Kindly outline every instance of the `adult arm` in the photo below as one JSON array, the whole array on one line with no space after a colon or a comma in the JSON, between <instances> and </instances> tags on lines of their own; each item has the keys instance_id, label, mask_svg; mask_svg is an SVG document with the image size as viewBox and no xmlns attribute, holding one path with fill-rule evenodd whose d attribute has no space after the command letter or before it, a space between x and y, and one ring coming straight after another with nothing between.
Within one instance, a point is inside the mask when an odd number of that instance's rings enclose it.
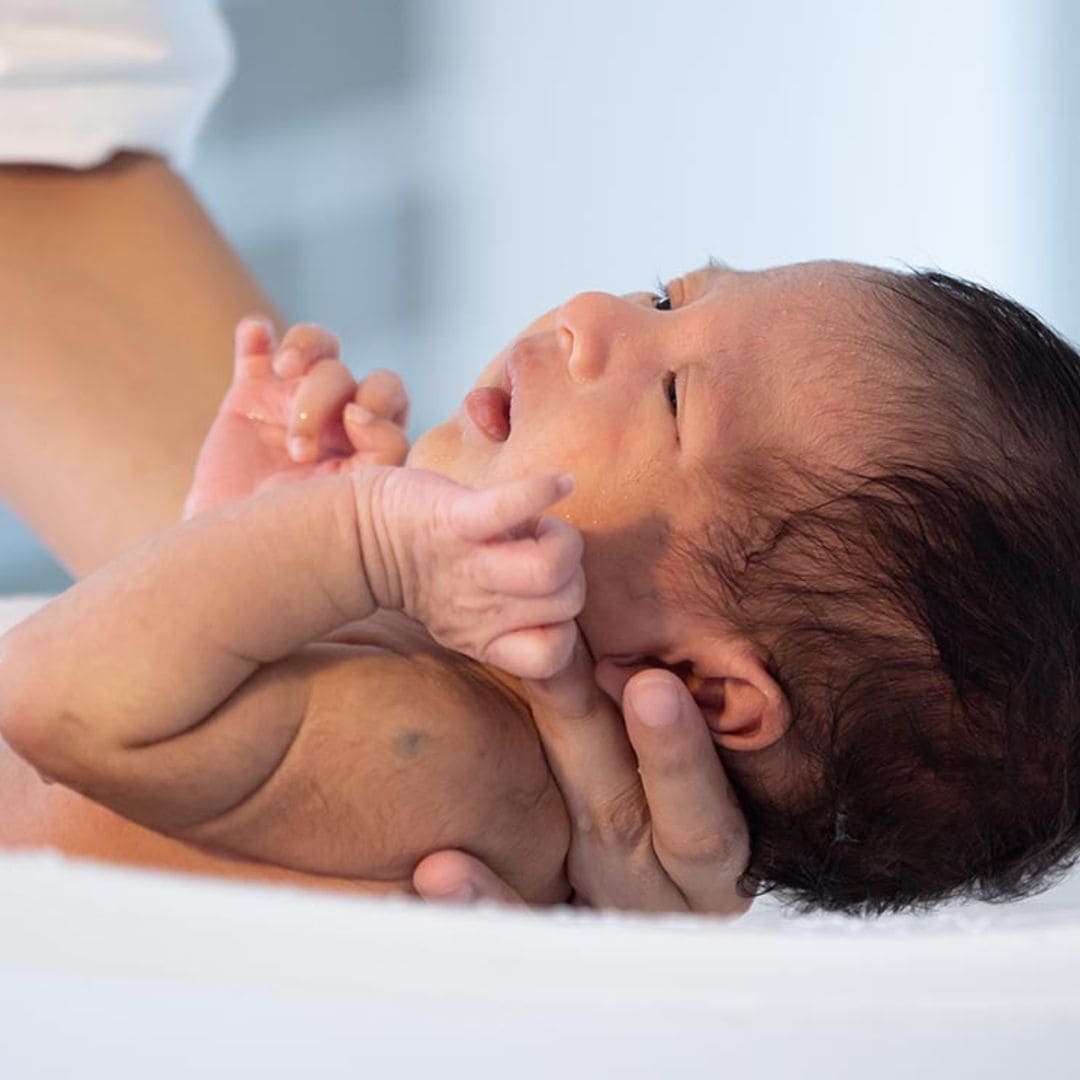
<instances>
[{"instance_id":1,"label":"adult arm","mask_svg":"<svg viewBox=\"0 0 1080 1080\"><path fill-rule=\"evenodd\" d=\"M101 167L84 171L39 167L0 167L0 431L0 494L76 577L88 573L134 543L178 520L199 448L230 378L232 329L243 315L260 310L281 325L268 299L182 181L160 158L124 153Z\"/></svg>"}]
</instances>

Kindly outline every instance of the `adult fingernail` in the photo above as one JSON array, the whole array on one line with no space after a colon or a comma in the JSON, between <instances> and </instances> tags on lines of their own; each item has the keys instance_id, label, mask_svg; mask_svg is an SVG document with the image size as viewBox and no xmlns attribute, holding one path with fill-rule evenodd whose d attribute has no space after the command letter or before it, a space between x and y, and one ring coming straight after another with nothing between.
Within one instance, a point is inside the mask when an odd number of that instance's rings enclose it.
<instances>
[{"instance_id":1,"label":"adult fingernail","mask_svg":"<svg viewBox=\"0 0 1080 1080\"><path fill-rule=\"evenodd\" d=\"M671 725L678 719L680 703L678 691L667 678L652 678L640 681L634 688L633 697L635 715L640 722L651 727L661 727Z\"/></svg>"},{"instance_id":2,"label":"adult fingernail","mask_svg":"<svg viewBox=\"0 0 1080 1080\"><path fill-rule=\"evenodd\" d=\"M466 902L471 901L477 898L478 893L474 885L470 882L463 882L454 888L445 892L439 894L439 899L457 902Z\"/></svg>"},{"instance_id":3,"label":"adult fingernail","mask_svg":"<svg viewBox=\"0 0 1080 1080\"><path fill-rule=\"evenodd\" d=\"M353 423L360 424L365 424L374 419L374 414L370 411L357 403L349 403L344 410L344 415L345 419Z\"/></svg>"}]
</instances>

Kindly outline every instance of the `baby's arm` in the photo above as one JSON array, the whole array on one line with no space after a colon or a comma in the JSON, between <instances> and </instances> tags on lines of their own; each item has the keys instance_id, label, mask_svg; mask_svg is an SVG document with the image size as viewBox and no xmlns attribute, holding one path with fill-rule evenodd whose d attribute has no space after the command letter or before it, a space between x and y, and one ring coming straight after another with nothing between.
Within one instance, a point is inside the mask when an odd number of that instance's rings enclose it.
<instances>
[{"instance_id":1,"label":"baby's arm","mask_svg":"<svg viewBox=\"0 0 1080 1080\"><path fill-rule=\"evenodd\" d=\"M41 771L144 824L167 830L218 815L247 796L272 773L296 734L304 704L299 698L288 708L247 712L230 726L211 723L216 710L258 669L380 608L403 609L450 647L522 674L558 668L583 596L579 536L562 523L543 517L533 536L502 537L535 517L566 490L556 477L537 478L478 493L422 470L372 468L283 487L181 524L159 534L73 587L0 639L0 722L7 742Z\"/></svg>"},{"instance_id":2,"label":"baby's arm","mask_svg":"<svg viewBox=\"0 0 1080 1080\"><path fill-rule=\"evenodd\" d=\"M524 822L540 794L544 821L565 820L544 768L538 788L535 774L522 786L499 772L519 759L464 733L458 746L443 738L419 770L385 753L386 724L369 723L354 691L354 710L326 728L326 700L312 701L313 670L342 665L333 645L313 645L290 667L285 657L343 624L368 617L377 607L398 608L426 624L445 645L524 675L559 668L581 603L580 536L550 517L521 532L566 489L555 477L532 479L477 493L422 469L369 469L285 486L175 526L88 577L0 640L0 728L10 745L40 771L150 828L322 873L393 875L402 863L367 862L363 845L393 829L381 761L414 783L425 778L428 797L461 802L429 816L419 848L400 840L400 855L416 859L436 846L462 846L477 818L461 812L461 803L483 812L489 834ZM328 821L291 813L296 797L271 797L276 836L266 833L266 799L257 798L303 739L337 740L343 752L319 769L282 770L305 797L326 800ZM366 802L363 744L371 729L382 739L367 757L383 780L381 817L360 829ZM410 703L421 722L443 702L437 690ZM444 794L439 762L448 763L457 785ZM518 798L498 823L500 793ZM553 900L550 861L545 886Z\"/></svg>"},{"instance_id":3,"label":"baby's arm","mask_svg":"<svg viewBox=\"0 0 1080 1080\"><path fill-rule=\"evenodd\" d=\"M345 609L372 611L375 607L358 567L353 492L348 477L318 480L238 503L153 536L65 592L0 639L0 697L3 701L2 733L10 745L40 771L140 822L164 830L217 815L261 783L284 754L303 716L302 686L279 689L274 707L240 714L226 730L211 721L216 711L261 667L324 635L348 618Z\"/></svg>"}]
</instances>

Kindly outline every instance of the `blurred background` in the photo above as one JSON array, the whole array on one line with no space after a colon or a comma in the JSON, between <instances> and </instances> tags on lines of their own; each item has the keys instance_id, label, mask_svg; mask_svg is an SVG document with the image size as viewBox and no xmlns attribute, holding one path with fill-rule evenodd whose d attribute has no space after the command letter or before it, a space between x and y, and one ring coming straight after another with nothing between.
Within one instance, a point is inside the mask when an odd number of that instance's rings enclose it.
<instances>
[{"instance_id":1,"label":"blurred background","mask_svg":"<svg viewBox=\"0 0 1080 1080\"><path fill-rule=\"evenodd\" d=\"M580 290L644 290L715 255L742 269L820 257L938 266L992 285L1031 306L1069 337L1080 340L1076 255L1080 248L1080 66L1080 6L1071 0L693 0L544 0L222 0L236 48L236 75L210 120L188 179L290 321L318 321L338 333L354 370L386 365L404 373L414 399L413 434L451 413L485 361L534 316ZM6 511L0 519L0 593L55 590L69 579Z\"/></svg>"}]
</instances>

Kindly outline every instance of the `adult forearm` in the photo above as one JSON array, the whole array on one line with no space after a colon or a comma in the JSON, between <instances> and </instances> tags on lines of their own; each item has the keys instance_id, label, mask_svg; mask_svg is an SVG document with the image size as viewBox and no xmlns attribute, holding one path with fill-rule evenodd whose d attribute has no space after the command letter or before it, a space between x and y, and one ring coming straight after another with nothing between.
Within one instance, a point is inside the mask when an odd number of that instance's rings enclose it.
<instances>
[{"instance_id":1,"label":"adult forearm","mask_svg":"<svg viewBox=\"0 0 1080 1080\"><path fill-rule=\"evenodd\" d=\"M191 191L160 159L123 154L105 166L83 172L39 167L0 167L0 417L0 494L76 576L86 574L135 542L178 519L197 452L229 379L233 325L246 313L259 310L275 318L272 305L201 208Z\"/></svg>"}]
</instances>

